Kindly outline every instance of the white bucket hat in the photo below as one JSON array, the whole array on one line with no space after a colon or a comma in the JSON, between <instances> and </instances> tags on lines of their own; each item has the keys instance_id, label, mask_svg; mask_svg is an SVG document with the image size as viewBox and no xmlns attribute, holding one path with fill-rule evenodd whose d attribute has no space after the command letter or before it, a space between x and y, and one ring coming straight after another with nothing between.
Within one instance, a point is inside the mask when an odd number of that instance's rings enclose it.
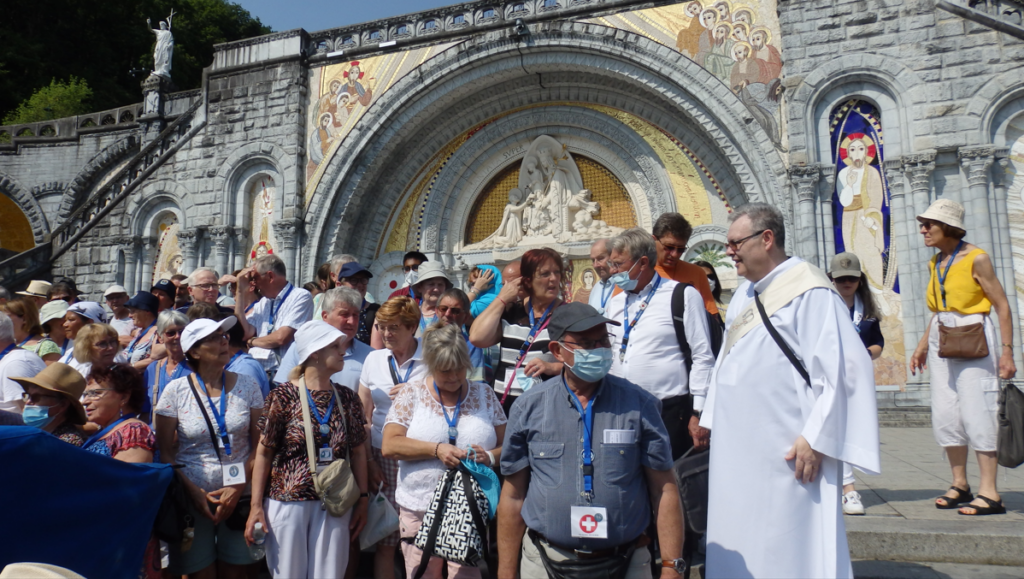
<instances>
[{"instance_id":1,"label":"white bucket hat","mask_svg":"<svg viewBox=\"0 0 1024 579\"><path fill-rule=\"evenodd\" d=\"M451 287L452 283L446 273L443 264L435 261L421 263L418 270L418 279L414 285L417 285L427 280L435 278L443 278Z\"/></svg>"},{"instance_id":2,"label":"white bucket hat","mask_svg":"<svg viewBox=\"0 0 1024 579\"><path fill-rule=\"evenodd\" d=\"M40 319L40 325L52 320L64 318L69 308L68 302L61 300L53 300L45 304L39 309Z\"/></svg>"},{"instance_id":3,"label":"white bucket hat","mask_svg":"<svg viewBox=\"0 0 1024 579\"><path fill-rule=\"evenodd\" d=\"M181 334L181 345L184 352L187 352L197 343L217 331L226 332L236 324L237 320L235 316L229 316L219 322L208 318L199 318L189 323L184 329Z\"/></svg>"},{"instance_id":4,"label":"white bucket hat","mask_svg":"<svg viewBox=\"0 0 1024 579\"><path fill-rule=\"evenodd\" d=\"M294 338L297 351L297 364L300 365L306 361L310 355L333 343L339 338L344 338L345 334L329 324L321 320L314 320L304 323L296 332Z\"/></svg>"},{"instance_id":5,"label":"white bucket hat","mask_svg":"<svg viewBox=\"0 0 1024 579\"><path fill-rule=\"evenodd\" d=\"M965 214L965 209L963 205L954 201L947 199L938 199L930 205L928 209L923 213L917 216L917 220L930 220L940 222L955 228L966 231L963 222Z\"/></svg>"}]
</instances>

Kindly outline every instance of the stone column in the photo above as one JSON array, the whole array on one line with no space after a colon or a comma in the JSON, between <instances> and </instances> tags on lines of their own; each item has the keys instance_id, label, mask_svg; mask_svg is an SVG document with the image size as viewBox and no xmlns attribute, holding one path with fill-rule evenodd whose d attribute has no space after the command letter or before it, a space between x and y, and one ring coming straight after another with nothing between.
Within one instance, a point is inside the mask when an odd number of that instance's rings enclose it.
<instances>
[{"instance_id":1,"label":"stone column","mask_svg":"<svg viewBox=\"0 0 1024 579\"><path fill-rule=\"evenodd\" d=\"M958 156L969 185L969 194L964 197L963 201L966 211L966 225L970 238L980 247L990 253L994 251L992 229L995 224L992 222L989 205L989 191L990 171L995 159L994 155L995 149L990 145L962 147L958 150Z\"/></svg>"},{"instance_id":2,"label":"stone column","mask_svg":"<svg viewBox=\"0 0 1024 579\"><path fill-rule=\"evenodd\" d=\"M994 154L995 160L992 171L993 193L995 205L994 225L997 237L995 240L998 258L995 264L997 276L1002 284L1008 300L1011 319L1014 329L1014 360L1018 368L1023 368L1021 352L1021 327L1019 313L1018 294L1012 259L1013 255L1009 231L1007 199L1008 195L1007 186L1012 176L1006 172L1010 167L1009 150L1005 148L997 148Z\"/></svg>"},{"instance_id":3,"label":"stone column","mask_svg":"<svg viewBox=\"0 0 1024 579\"><path fill-rule=\"evenodd\" d=\"M213 244L214 267L221 276L231 272L228 269L228 258L231 239L233 232L231 227L220 226L209 229L210 238Z\"/></svg>"},{"instance_id":4,"label":"stone column","mask_svg":"<svg viewBox=\"0 0 1024 579\"><path fill-rule=\"evenodd\" d=\"M178 240L184 261L184 273L189 276L197 266L197 253L200 237L198 229L178 230Z\"/></svg>"},{"instance_id":5,"label":"stone column","mask_svg":"<svg viewBox=\"0 0 1024 579\"><path fill-rule=\"evenodd\" d=\"M911 248L911 243L914 218L908 214L903 165L902 159L884 161L885 175L890 194L890 219L894 226L895 231L890 243L890 267L897 267L903 318L903 328L906 362L916 346L923 330L923 325L917 322L923 316L921 311L923 290L916 285L913 270L918 265L914 263L914 253Z\"/></svg>"},{"instance_id":6,"label":"stone column","mask_svg":"<svg viewBox=\"0 0 1024 579\"><path fill-rule=\"evenodd\" d=\"M903 164L905 173L910 182L911 202L907 204L908 227L912 227L907 240L914 260L907 264L911 269L914 287L919 289L922 293L912 297L916 300L922 300L917 311L924 316L915 321L922 327L918 330L923 332L928 315L925 292L929 281L928 261L936 251L925 246L918 232L917 215L925 211L931 202L931 177L935 167L935 150L903 156Z\"/></svg>"},{"instance_id":7,"label":"stone column","mask_svg":"<svg viewBox=\"0 0 1024 579\"><path fill-rule=\"evenodd\" d=\"M281 255L279 256L284 262L286 266L289 280L296 286L301 286L301 272L296 263L296 244L302 229L302 221L295 219L278 220L272 224L275 236L281 249Z\"/></svg>"},{"instance_id":8,"label":"stone column","mask_svg":"<svg viewBox=\"0 0 1024 579\"><path fill-rule=\"evenodd\" d=\"M154 272L154 266L157 255L157 240L151 237L144 237L140 239L143 246L142 253L142 265L141 269L142 273L141 278L138 283L139 291L149 291L152 285Z\"/></svg>"},{"instance_id":9,"label":"stone column","mask_svg":"<svg viewBox=\"0 0 1024 579\"><path fill-rule=\"evenodd\" d=\"M821 266L818 247L817 227L815 221L815 209L814 202L817 195L821 174L819 165L797 165L790 167L789 172L790 180L796 191L797 206L796 211L796 221L798 229L795 233L795 247L801 256L810 263Z\"/></svg>"},{"instance_id":10,"label":"stone column","mask_svg":"<svg viewBox=\"0 0 1024 579\"><path fill-rule=\"evenodd\" d=\"M249 231L242 229L234 229L235 249L233 253L233 260L232 271L245 268L251 249L248 245L249 237Z\"/></svg>"},{"instance_id":11,"label":"stone column","mask_svg":"<svg viewBox=\"0 0 1024 579\"><path fill-rule=\"evenodd\" d=\"M824 178L819 181L817 189L820 221L817 225L823 232L819 243L822 268L826 269L835 253L835 243L833 223L833 207L832 203L835 180L835 165L819 164L819 170Z\"/></svg>"},{"instance_id":12,"label":"stone column","mask_svg":"<svg viewBox=\"0 0 1024 579\"><path fill-rule=\"evenodd\" d=\"M139 259L139 250L141 243L141 239L137 236L128 236L118 239L119 249L124 255L125 261L124 285L130 297L139 291L136 284L136 276Z\"/></svg>"}]
</instances>

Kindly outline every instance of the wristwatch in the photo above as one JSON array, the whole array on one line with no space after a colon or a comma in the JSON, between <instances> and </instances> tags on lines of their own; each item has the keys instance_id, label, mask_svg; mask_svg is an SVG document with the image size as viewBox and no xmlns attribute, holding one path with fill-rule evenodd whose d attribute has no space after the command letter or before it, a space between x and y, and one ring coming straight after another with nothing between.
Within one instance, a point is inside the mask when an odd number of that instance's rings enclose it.
<instances>
[{"instance_id":1,"label":"wristwatch","mask_svg":"<svg viewBox=\"0 0 1024 579\"><path fill-rule=\"evenodd\" d=\"M700 419L702 415L702 411L694 409L693 411L692 409L692 416L697 418Z\"/></svg>"},{"instance_id":2,"label":"wristwatch","mask_svg":"<svg viewBox=\"0 0 1024 579\"><path fill-rule=\"evenodd\" d=\"M662 568L673 568L680 576L685 577L690 567L684 558L679 558L672 560L662 560Z\"/></svg>"}]
</instances>

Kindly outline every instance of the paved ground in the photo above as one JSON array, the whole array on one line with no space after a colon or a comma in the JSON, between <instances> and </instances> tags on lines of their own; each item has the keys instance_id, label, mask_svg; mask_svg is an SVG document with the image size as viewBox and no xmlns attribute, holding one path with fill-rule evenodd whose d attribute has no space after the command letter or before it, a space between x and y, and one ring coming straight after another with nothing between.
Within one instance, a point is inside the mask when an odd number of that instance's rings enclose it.
<instances>
[{"instance_id":1,"label":"paved ground","mask_svg":"<svg viewBox=\"0 0 1024 579\"><path fill-rule=\"evenodd\" d=\"M1014 470L1000 468L997 483L1005 505L1009 512L1005 515L972 518L961 515L955 510L939 510L934 507L934 498L942 494L951 484L951 472L947 461L940 448L936 444L930 428L881 428L880 432L882 459L882 475L870 476L854 470L858 480L857 486L867 510L867 517L900 517L910 520L934 520L961 523L966 519L983 520L1002 523L1024 523L1024 466ZM976 458L973 452L969 455L968 478L974 492L980 485Z\"/></svg>"}]
</instances>

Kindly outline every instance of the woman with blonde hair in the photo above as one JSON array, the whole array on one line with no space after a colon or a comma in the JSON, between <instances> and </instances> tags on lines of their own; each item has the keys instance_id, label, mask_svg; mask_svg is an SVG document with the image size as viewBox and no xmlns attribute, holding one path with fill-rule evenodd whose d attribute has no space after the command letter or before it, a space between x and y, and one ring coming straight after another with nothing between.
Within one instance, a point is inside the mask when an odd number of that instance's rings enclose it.
<instances>
[{"instance_id":1,"label":"woman with blonde hair","mask_svg":"<svg viewBox=\"0 0 1024 579\"><path fill-rule=\"evenodd\" d=\"M119 335L116 329L106 323L94 323L86 326L77 333L74 346L74 360L70 365L82 374L84 378L88 379L93 367L108 367L116 363L122 363L127 360L120 353Z\"/></svg>"}]
</instances>

